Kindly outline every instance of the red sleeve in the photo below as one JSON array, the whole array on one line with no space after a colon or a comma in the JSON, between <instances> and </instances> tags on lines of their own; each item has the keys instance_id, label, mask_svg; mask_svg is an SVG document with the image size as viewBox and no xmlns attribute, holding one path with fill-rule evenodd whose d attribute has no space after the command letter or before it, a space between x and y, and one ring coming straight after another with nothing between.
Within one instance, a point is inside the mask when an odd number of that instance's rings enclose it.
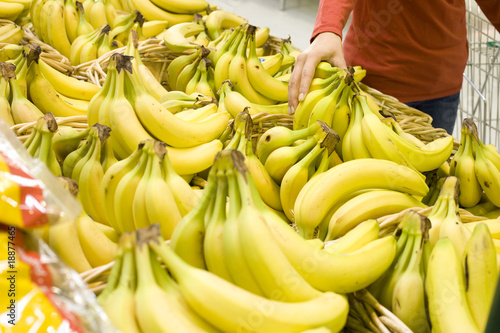
<instances>
[{"instance_id":1,"label":"red sleeve","mask_svg":"<svg viewBox=\"0 0 500 333\"><path fill-rule=\"evenodd\" d=\"M485 15L492 24L496 29L496 30L500 32L500 1L496 0L476 0L477 3Z\"/></svg>"},{"instance_id":2,"label":"red sleeve","mask_svg":"<svg viewBox=\"0 0 500 333\"><path fill-rule=\"evenodd\" d=\"M311 39L311 43L317 35L323 32L332 32L337 34L342 37L342 31L347 21L356 1L357 0L320 0L319 7ZM494 0L489 2L495 2Z\"/></svg>"}]
</instances>

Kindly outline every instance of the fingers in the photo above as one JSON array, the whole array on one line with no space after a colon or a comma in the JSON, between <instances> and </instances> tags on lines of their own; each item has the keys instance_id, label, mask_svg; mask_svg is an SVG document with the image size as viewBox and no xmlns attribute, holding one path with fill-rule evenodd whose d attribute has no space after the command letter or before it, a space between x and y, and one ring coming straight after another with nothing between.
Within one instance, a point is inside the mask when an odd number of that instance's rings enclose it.
<instances>
[{"instance_id":1,"label":"fingers","mask_svg":"<svg viewBox=\"0 0 500 333\"><path fill-rule=\"evenodd\" d=\"M309 90L317 66L322 59L309 55L306 59L302 70L299 89L298 94L298 102L301 102L305 97Z\"/></svg>"},{"instance_id":2,"label":"fingers","mask_svg":"<svg viewBox=\"0 0 500 333\"><path fill-rule=\"evenodd\" d=\"M288 90L288 102L289 106L288 111L289 114L294 114L296 108L298 103L298 94L302 72L302 70L304 63L304 58L300 54L297 58L289 81Z\"/></svg>"}]
</instances>

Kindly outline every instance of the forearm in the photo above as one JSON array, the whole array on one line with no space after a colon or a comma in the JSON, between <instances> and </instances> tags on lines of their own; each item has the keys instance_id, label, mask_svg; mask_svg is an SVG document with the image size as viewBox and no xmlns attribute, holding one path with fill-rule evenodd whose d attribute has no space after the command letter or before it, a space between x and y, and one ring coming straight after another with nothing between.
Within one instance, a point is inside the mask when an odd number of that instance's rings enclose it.
<instances>
[{"instance_id":1,"label":"forearm","mask_svg":"<svg viewBox=\"0 0 500 333\"><path fill-rule=\"evenodd\" d=\"M317 17L316 18L315 25L311 39L311 43L317 35L323 32L332 32L342 37L342 31L346 24L350 14L352 11L357 0L320 0Z\"/></svg>"}]
</instances>

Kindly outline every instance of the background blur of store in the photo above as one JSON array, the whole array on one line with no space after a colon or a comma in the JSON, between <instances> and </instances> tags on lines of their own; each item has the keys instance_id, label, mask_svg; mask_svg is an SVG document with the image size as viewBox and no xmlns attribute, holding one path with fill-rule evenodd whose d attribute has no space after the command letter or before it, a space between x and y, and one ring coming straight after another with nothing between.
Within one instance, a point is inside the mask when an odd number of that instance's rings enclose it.
<instances>
[{"instance_id":1,"label":"background blur of store","mask_svg":"<svg viewBox=\"0 0 500 333\"><path fill-rule=\"evenodd\" d=\"M460 138L460 129L463 118L472 117L476 123L482 136L483 142L500 146L500 83L500 35L489 22L478 8L475 0L466 0L469 48L469 60L464 75L464 83L461 96L460 113L453 134L456 138ZM283 38L290 36L294 46L302 50L308 47L319 3L319 0L213 0L211 3L245 17L253 24L259 26L268 26L273 36Z\"/></svg>"}]
</instances>

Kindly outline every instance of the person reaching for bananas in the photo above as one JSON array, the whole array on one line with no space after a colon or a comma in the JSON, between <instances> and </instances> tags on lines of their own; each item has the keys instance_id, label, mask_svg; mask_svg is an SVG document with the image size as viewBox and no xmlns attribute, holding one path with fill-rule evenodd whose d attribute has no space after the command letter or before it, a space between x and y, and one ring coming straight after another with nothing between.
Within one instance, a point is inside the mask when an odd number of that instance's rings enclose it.
<instances>
[{"instance_id":1,"label":"person reaching for bananas","mask_svg":"<svg viewBox=\"0 0 500 333\"><path fill-rule=\"evenodd\" d=\"M410 0L320 0L318 12L310 46L298 56L289 83L288 99L289 103L289 113L293 114L298 104L307 94L317 64L321 61L328 61L331 65L343 68L347 66L361 65L368 72L363 83L428 114L433 118L433 127L444 128L448 133L452 133L457 114L463 73L468 57L468 47L466 31L465 0L414 1ZM492 0L475 0L496 29L500 32L500 1ZM352 11L352 18L348 31L344 39L341 33Z\"/></svg>"}]
</instances>

